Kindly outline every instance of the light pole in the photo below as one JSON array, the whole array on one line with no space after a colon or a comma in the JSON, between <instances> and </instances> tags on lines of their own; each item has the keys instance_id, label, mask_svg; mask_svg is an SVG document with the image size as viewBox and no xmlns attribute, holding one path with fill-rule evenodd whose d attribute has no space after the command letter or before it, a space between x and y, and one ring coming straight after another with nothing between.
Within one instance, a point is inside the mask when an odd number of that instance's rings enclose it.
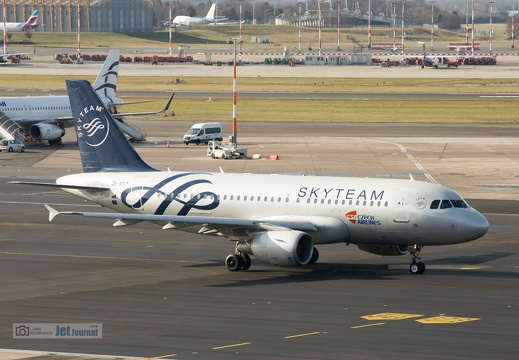
<instances>
[{"instance_id":1,"label":"light pole","mask_svg":"<svg viewBox=\"0 0 519 360\"><path fill-rule=\"evenodd\" d=\"M469 5L468 7L469 1L470 0L467 0L466 3L466 21L465 32L465 36L466 40L465 45L468 45L468 13Z\"/></svg>"},{"instance_id":2,"label":"light pole","mask_svg":"<svg viewBox=\"0 0 519 360\"><path fill-rule=\"evenodd\" d=\"M321 42L322 37L321 32L322 22L321 5L321 1L323 0L318 0L318 25L319 43L319 48L318 52L320 57L322 54L322 40Z\"/></svg>"},{"instance_id":3,"label":"light pole","mask_svg":"<svg viewBox=\"0 0 519 360\"><path fill-rule=\"evenodd\" d=\"M490 32L489 47L489 51L491 55L492 53L492 18L493 6L494 0L491 0L489 1L490 5Z\"/></svg>"},{"instance_id":4,"label":"light pole","mask_svg":"<svg viewBox=\"0 0 519 360\"><path fill-rule=\"evenodd\" d=\"M169 3L169 54L171 57L172 53L172 0L170 0Z\"/></svg>"},{"instance_id":5,"label":"light pole","mask_svg":"<svg viewBox=\"0 0 519 360\"><path fill-rule=\"evenodd\" d=\"M396 4L398 3L394 2L392 3L393 7L393 15L392 13L393 21L393 53L395 52L396 46Z\"/></svg>"},{"instance_id":6,"label":"light pole","mask_svg":"<svg viewBox=\"0 0 519 360\"><path fill-rule=\"evenodd\" d=\"M474 34L475 30L474 19L474 0L472 0L472 31L471 48L471 52L473 58L474 56Z\"/></svg>"},{"instance_id":7,"label":"light pole","mask_svg":"<svg viewBox=\"0 0 519 360\"><path fill-rule=\"evenodd\" d=\"M237 104L236 85L237 65L236 61L237 43L237 42L241 42L241 40L233 37L234 47L233 72L233 107L232 130L233 133L232 138L232 142L236 147L237 143L237 107L236 102Z\"/></svg>"},{"instance_id":8,"label":"light pole","mask_svg":"<svg viewBox=\"0 0 519 360\"><path fill-rule=\"evenodd\" d=\"M512 49L515 48L515 30L514 26L515 14L515 0L513 2L512 19L511 25L512 39L512 43L511 47Z\"/></svg>"},{"instance_id":9,"label":"light pole","mask_svg":"<svg viewBox=\"0 0 519 360\"><path fill-rule=\"evenodd\" d=\"M401 17L402 27L402 31L401 38L402 36L401 43L401 53L404 54L404 48L405 28L404 20L405 18L404 16L405 0L402 0L402 13Z\"/></svg>"},{"instance_id":10,"label":"light pole","mask_svg":"<svg viewBox=\"0 0 519 360\"><path fill-rule=\"evenodd\" d=\"M301 14L302 0L298 1L299 7L298 25L299 34L298 35L298 54L301 54Z\"/></svg>"},{"instance_id":11,"label":"light pole","mask_svg":"<svg viewBox=\"0 0 519 360\"><path fill-rule=\"evenodd\" d=\"M435 0L431 0L431 37L431 50L434 50L434 44L433 46L434 36L434 5L436 2Z\"/></svg>"},{"instance_id":12,"label":"light pole","mask_svg":"<svg viewBox=\"0 0 519 360\"><path fill-rule=\"evenodd\" d=\"M337 51L340 51L340 0L338 0L337 3Z\"/></svg>"},{"instance_id":13,"label":"light pole","mask_svg":"<svg viewBox=\"0 0 519 360\"><path fill-rule=\"evenodd\" d=\"M371 29L371 0L369 0L368 3L368 49L371 49L372 47Z\"/></svg>"}]
</instances>

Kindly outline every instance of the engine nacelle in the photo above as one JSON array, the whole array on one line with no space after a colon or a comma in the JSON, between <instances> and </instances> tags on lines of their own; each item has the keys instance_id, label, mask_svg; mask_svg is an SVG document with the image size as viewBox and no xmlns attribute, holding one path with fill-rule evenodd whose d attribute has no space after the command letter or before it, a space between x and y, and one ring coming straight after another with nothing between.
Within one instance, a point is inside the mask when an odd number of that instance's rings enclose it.
<instances>
[{"instance_id":1,"label":"engine nacelle","mask_svg":"<svg viewBox=\"0 0 519 360\"><path fill-rule=\"evenodd\" d=\"M405 245L392 245L370 244L357 244L359 249L373 254L384 256L398 256L407 254L409 251L409 246Z\"/></svg>"},{"instance_id":2,"label":"engine nacelle","mask_svg":"<svg viewBox=\"0 0 519 360\"><path fill-rule=\"evenodd\" d=\"M60 138L65 135L65 130L57 125L51 124L38 123L31 126L29 130L29 134L33 139L38 141L53 140Z\"/></svg>"},{"instance_id":3,"label":"engine nacelle","mask_svg":"<svg viewBox=\"0 0 519 360\"><path fill-rule=\"evenodd\" d=\"M261 261L269 264L286 267L300 266L308 264L311 258L313 251L313 241L310 235L304 232L298 231L268 231L257 234L251 242L240 241L237 245L237 250L254 256Z\"/></svg>"}]
</instances>

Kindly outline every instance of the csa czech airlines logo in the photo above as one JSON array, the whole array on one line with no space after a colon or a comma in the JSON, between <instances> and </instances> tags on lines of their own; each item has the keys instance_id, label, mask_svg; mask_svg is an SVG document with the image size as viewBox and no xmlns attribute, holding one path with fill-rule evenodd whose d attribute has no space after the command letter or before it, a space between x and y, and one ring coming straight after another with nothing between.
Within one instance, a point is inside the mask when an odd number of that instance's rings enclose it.
<instances>
[{"instance_id":1,"label":"csa czech airlines logo","mask_svg":"<svg viewBox=\"0 0 519 360\"><path fill-rule=\"evenodd\" d=\"M356 210L346 213L346 218L352 223L358 225L373 225L380 226L381 224L380 220L377 220L374 215L361 214L357 214Z\"/></svg>"},{"instance_id":2,"label":"csa czech airlines logo","mask_svg":"<svg viewBox=\"0 0 519 360\"><path fill-rule=\"evenodd\" d=\"M356 211L351 211L347 213L346 216L347 219L354 224L356 224L357 220L356 221L357 213Z\"/></svg>"}]
</instances>

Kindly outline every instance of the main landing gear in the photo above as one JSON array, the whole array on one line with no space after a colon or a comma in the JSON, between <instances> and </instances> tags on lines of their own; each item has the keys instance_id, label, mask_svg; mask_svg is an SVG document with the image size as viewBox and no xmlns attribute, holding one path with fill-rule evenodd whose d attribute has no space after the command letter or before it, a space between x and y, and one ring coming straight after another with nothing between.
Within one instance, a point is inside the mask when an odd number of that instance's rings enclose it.
<instances>
[{"instance_id":1,"label":"main landing gear","mask_svg":"<svg viewBox=\"0 0 519 360\"><path fill-rule=\"evenodd\" d=\"M251 264L251 259L249 255L244 253L240 253L242 254L232 254L228 255L225 261L226 266L229 271L232 271L247 270L250 268Z\"/></svg>"},{"instance_id":2,"label":"main landing gear","mask_svg":"<svg viewBox=\"0 0 519 360\"><path fill-rule=\"evenodd\" d=\"M418 260L421 260L420 256L419 256L421 251L424 247L420 245L414 245L410 250L410 252L412 256L412 263L409 268L411 273L414 274L422 274L425 272L426 268L424 263Z\"/></svg>"}]
</instances>

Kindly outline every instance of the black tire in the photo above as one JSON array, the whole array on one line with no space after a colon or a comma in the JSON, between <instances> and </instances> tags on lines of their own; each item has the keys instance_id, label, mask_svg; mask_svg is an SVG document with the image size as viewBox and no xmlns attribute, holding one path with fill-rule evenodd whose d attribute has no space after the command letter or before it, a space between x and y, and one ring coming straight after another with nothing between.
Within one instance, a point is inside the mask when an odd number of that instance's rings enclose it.
<instances>
[{"instance_id":1,"label":"black tire","mask_svg":"<svg viewBox=\"0 0 519 360\"><path fill-rule=\"evenodd\" d=\"M13 148L11 147L9 147L8 150L8 152L13 152Z\"/></svg>"},{"instance_id":2,"label":"black tire","mask_svg":"<svg viewBox=\"0 0 519 360\"><path fill-rule=\"evenodd\" d=\"M21 150L21 152L25 152L25 147L22 147Z\"/></svg>"},{"instance_id":3,"label":"black tire","mask_svg":"<svg viewBox=\"0 0 519 360\"><path fill-rule=\"evenodd\" d=\"M213 152L211 155L212 159L215 159L215 155Z\"/></svg>"},{"instance_id":4,"label":"black tire","mask_svg":"<svg viewBox=\"0 0 519 360\"><path fill-rule=\"evenodd\" d=\"M317 262L319 258L319 254L318 250L314 247L312 253L312 255L310 259L309 264L313 264Z\"/></svg>"},{"instance_id":5,"label":"black tire","mask_svg":"<svg viewBox=\"0 0 519 360\"><path fill-rule=\"evenodd\" d=\"M184 142L186 146L187 144L188 146L189 142Z\"/></svg>"},{"instance_id":6,"label":"black tire","mask_svg":"<svg viewBox=\"0 0 519 360\"><path fill-rule=\"evenodd\" d=\"M251 266L252 262L250 256L247 254L241 254L242 261L242 265L241 270L245 270L244 271L248 270Z\"/></svg>"},{"instance_id":7,"label":"black tire","mask_svg":"<svg viewBox=\"0 0 519 360\"><path fill-rule=\"evenodd\" d=\"M199 145L200 144L200 140L198 138L195 143L197 144L195 145Z\"/></svg>"},{"instance_id":8,"label":"black tire","mask_svg":"<svg viewBox=\"0 0 519 360\"><path fill-rule=\"evenodd\" d=\"M425 272L426 268L425 264L422 262L418 262L417 265L419 266L419 270L418 274L423 274Z\"/></svg>"},{"instance_id":9,"label":"black tire","mask_svg":"<svg viewBox=\"0 0 519 360\"><path fill-rule=\"evenodd\" d=\"M240 256L233 254L229 254L225 261L226 266L229 271L239 271L242 267L242 261L241 256Z\"/></svg>"},{"instance_id":10,"label":"black tire","mask_svg":"<svg viewBox=\"0 0 519 360\"><path fill-rule=\"evenodd\" d=\"M412 274L421 274L420 269L421 271L421 266L417 263L413 262L410 266L410 268L409 269Z\"/></svg>"}]
</instances>

